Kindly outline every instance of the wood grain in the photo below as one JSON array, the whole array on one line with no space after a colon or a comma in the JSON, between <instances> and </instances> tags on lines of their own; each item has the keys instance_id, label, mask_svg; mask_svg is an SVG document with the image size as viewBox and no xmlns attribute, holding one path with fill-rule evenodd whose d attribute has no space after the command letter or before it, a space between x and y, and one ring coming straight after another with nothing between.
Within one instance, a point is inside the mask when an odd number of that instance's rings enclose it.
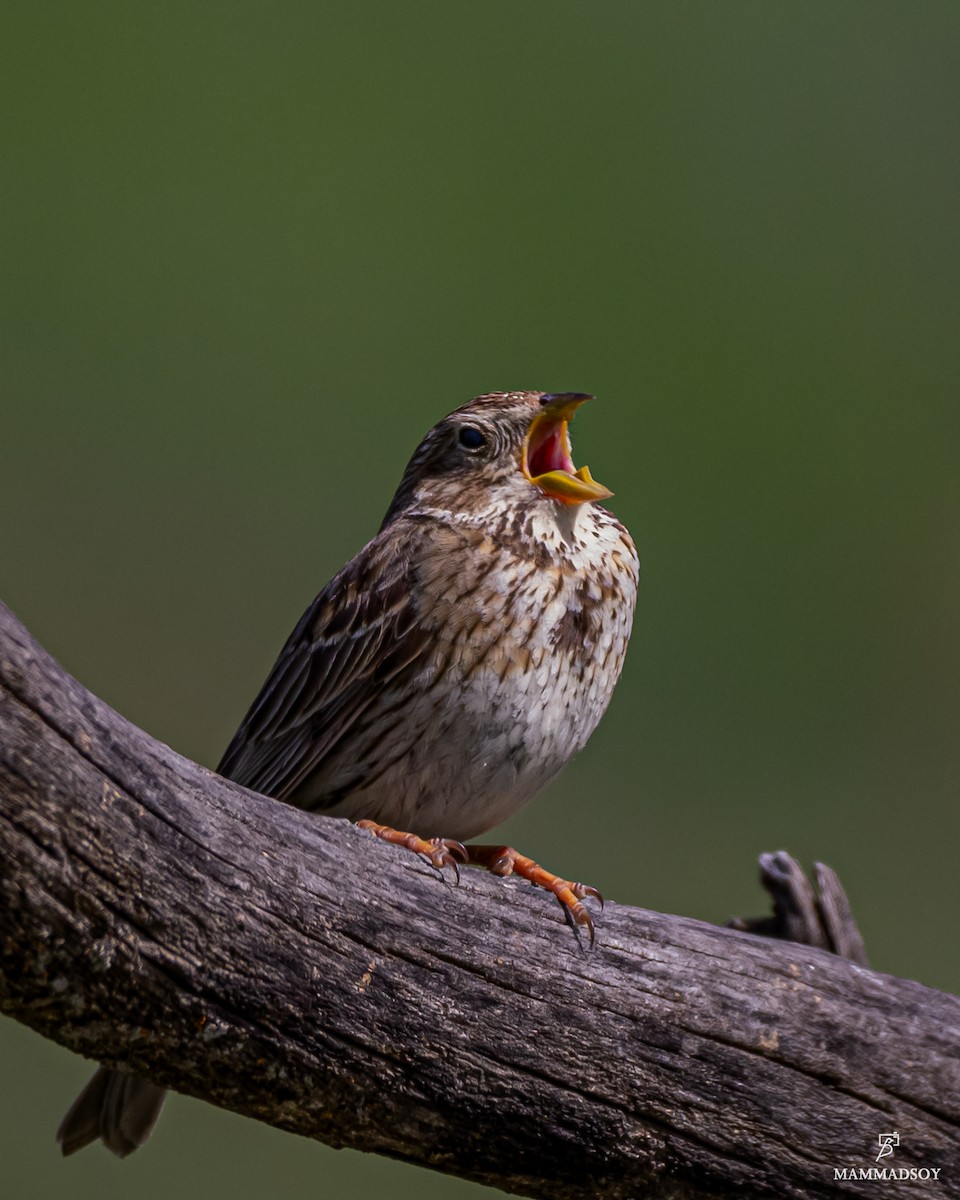
<instances>
[{"instance_id":1,"label":"wood grain","mask_svg":"<svg viewBox=\"0 0 960 1200\"><path fill-rule=\"evenodd\" d=\"M0 1006L5 1013L80 1054L131 1069L167 1086L325 1143L387 1154L527 1196L550 1198L960 1196L960 1000L812 947L608 903L596 952L580 953L555 908L526 886L468 871L454 888L407 852L386 847L348 823L311 815L246 791L189 762L126 721L65 673L0 605ZM893 1166L941 1171L938 1183L836 1181L834 1168L872 1166L880 1131L901 1134Z\"/></svg>"}]
</instances>

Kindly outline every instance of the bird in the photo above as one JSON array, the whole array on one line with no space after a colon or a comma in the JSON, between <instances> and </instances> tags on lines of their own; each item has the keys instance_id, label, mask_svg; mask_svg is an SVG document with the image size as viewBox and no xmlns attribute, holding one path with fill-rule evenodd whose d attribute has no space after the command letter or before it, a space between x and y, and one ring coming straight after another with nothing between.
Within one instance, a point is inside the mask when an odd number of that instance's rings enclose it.
<instances>
[{"instance_id":1,"label":"bird","mask_svg":"<svg viewBox=\"0 0 960 1200\"><path fill-rule=\"evenodd\" d=\"M515 874L554 894L578 939L584 929L593 944L594 926L583 900L603 900L596 888L557 877L509 846L464 844L502 822L533 797L585 745L605 711L621 672L632 627L639 579L638 553L625 526L600 503L614 494L573 462L569 423L589 393L514 391L480 395L442 418L416 447L376 536L319 592L297 624L216 768L221 775L253 790L308 810L353 820L380 840L407 848L441 871L471 863L503 876ZM65 1116L56 1135L65 1156L98 1139L121 1158L144 1144L159 1115L165 1090L130 1073L101 1066Z\"/></svg>"}]
</instances>

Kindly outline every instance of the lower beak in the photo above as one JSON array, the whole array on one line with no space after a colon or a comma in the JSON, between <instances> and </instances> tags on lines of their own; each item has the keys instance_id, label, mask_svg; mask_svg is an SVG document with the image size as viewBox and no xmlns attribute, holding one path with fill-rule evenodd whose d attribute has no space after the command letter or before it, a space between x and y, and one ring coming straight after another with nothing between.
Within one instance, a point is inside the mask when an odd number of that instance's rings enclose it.
<instances>
[{"instance_id":1,"label":"lower beak","mask_svg":"<svg viewBox=\"0 0 960 1200\"><path fill-rule=\"evenodd\" d=\"M579 393L554 395L541 409L533 419L524 442L522 454L522 467L525 477L548 497L571 504L608 499L614 493L594 480L587 466L575 470L572 458L568 426L577 408L590 397Z\"/></svg>"}]
</instances>

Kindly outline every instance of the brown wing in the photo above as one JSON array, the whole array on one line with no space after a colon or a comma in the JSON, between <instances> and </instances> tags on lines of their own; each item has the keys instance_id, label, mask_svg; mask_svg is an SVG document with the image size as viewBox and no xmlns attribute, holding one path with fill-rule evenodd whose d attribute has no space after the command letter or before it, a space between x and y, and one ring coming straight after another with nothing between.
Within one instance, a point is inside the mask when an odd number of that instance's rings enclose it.
<instances>
[{"instance_id":1,"label":"brown wing","mask_svg":"<svg viewBox=\"0 0 960 1200\"><path fill-rule=\"evenodd\" d=\"M270 674L222 758L217 772L247 787L286 800L322 762L389 681L423 653L428 641L416 616L416 587L408 556L395 553L396 530L384 530L339 573L316 598L290 636ZM312 806L323 808L322 796Z\"/></svg>"}]
</instances>

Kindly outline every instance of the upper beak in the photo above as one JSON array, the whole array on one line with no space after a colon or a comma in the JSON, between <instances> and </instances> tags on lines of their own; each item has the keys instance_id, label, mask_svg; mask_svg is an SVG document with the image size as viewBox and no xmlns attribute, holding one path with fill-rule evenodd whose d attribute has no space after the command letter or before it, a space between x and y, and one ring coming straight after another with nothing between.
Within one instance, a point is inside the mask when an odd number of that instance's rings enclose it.
<instances>
[{"instance_id":1,"label":"upper beak","mask_svg":"<svg viewBox=\"0 0 960 1200\"><path fill-rule=\"evenodd\" d=\"M572 504L603 500L613 495L611 491L594 480L586 466L576 470L572 459L568 425L578 407L593 397L580 393L547 394L541 401L541 408L531 422L522 448L522 469L525 477L550 498Z\"/></svg>"}]
</instances>

